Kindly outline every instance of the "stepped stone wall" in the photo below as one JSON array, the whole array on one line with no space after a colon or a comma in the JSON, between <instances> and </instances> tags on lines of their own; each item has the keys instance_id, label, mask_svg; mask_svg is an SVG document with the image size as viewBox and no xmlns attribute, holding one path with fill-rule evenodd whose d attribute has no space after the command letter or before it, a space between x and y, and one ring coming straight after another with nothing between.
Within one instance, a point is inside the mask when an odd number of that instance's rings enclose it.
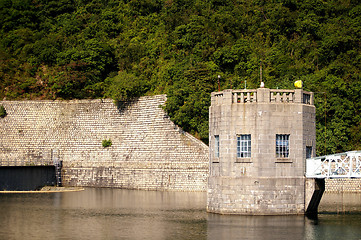
<instances>
[{"instance_id":1,"label":"stepped stone wall","mask_svg":"<svg viewBox=\"0 0 361 240\"><path fill-rule=\"evenodd\" d=\"M44 101L0 101L5 108L8 115L4 118L0 118L0 165L7 166L40 165L52 164L52 159L59 159L63 161L63 184L70 186L83 186L114 187L134 189L199 191L206 191L208 172L208 147L203 143L180 129L171 121L161 107L166 101L166 95L144 97L132 102L124 102L117 105L110 99L102 100ZM112 145L106 148L102 147L102 140L112 140Z\"/></svg>"}]
</instances>

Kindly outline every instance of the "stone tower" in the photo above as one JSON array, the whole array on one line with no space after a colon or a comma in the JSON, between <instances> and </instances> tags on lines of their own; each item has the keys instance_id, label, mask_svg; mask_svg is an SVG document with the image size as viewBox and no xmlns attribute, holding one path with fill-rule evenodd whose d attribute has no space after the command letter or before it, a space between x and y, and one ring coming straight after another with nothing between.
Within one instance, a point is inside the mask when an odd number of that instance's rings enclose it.
<instances>
[{"instance_id":1,"label":"stone tower","mask_svg":"<svg viewBox=\"0 0 361 240\"><path fill-rule=\"evenodd\" d=\"M212 93L209 121L210 157L207 203L207 211L224 214L267 215L298 214L305 214L305 159L315 155L316 132L315 127L315 108L313 104L313 93L306 92L301 89L289 90L277 90L265 88L258 89L228 90Z\"/></svg>"}]
</instances>

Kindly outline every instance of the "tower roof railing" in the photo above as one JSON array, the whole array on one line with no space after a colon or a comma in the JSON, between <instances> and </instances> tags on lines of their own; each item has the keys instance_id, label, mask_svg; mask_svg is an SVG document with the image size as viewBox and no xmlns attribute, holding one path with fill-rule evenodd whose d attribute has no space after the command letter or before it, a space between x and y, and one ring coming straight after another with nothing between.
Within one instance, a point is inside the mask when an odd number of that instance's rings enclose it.
<instances>
[{"instance_id":1,"label":"tower roof railing","mask_svg":"<svg viewBox=\"0 0 361 240\"><path fill-rule=\"evenodd\" d=\"M263 103L300 103L304 104L313 105L314 104L313 97L313 92L308 92L301 89L277 89L260 88L256 89L237 89L239 90L228 89L218 92L213 92L211 96L212 96L212 105L231 104L245 104L262 102Z\"/></svg>"}]
</instances>

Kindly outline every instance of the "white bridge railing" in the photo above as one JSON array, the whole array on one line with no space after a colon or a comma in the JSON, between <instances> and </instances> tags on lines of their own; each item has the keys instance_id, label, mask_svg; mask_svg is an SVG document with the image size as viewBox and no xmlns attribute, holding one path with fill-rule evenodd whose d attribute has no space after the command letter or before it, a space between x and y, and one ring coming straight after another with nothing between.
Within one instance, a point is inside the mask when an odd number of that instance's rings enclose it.
<instances>
[{"instance_id":1,"label":"white bridge railing","mask_svg":"<svg viewBox=\"0 0 361 240\"><path fill-rule=\"evenodd\" d=\"M341 153L337 154L318 157L306 159L306 177L309 178L361 178L361 151L351 151L349 152Z\"/></svg>"}]
</instances>

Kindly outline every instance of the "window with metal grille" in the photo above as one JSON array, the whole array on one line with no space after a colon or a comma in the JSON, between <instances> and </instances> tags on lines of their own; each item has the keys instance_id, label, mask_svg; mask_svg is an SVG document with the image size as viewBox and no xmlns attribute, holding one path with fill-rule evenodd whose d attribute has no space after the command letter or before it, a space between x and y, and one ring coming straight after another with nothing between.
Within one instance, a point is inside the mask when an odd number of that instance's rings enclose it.
<instances>
[{"instance_id":1,"label":"window with metal grille","mask_svg":"<svg viewBox=\"0 0 361 240\"><path fill-rule=\"evenodd\" d=\"M246 135L241 135L237 136L237 157L240 158L250 158L251 156L251 135L249 134L244 134Z\"/></svg>"},{"instance_id":2,"label":"window with metal grille","mask_svg":"<svg viewBox=\"0 0 361 240\"><path fill-rule=\"evenodd\" d=\"M219 155L220 146L219 135L215 135L215 144L214 148L215 146L214 156L217 158L219 158L220 153Z\"/></svg>"},{"instance_id":3,"label":"window with metal grille","mask_svg":"<svg viewBox=\"0 0 361 240\"><path fill-rule=\"evenodd\" d=\"M288 158L289 156L289 134L277 134L276 137L276 157L279 158Z\"/></svg>"}]
</instances>

